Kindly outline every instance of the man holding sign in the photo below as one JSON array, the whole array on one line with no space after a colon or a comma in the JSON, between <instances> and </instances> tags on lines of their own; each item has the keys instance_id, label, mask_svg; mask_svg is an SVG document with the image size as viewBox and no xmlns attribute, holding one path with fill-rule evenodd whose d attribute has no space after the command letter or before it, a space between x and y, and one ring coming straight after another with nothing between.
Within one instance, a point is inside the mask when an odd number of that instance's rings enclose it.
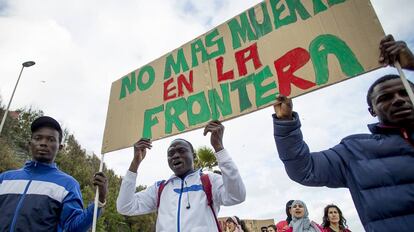
<instances>
[{"instance_id":1,"label":"man holding sign","mask_svg":"<svg viewBox=\"0 0 414 232\"><path fill-rule=\"evenodd\" d=\"M336 188L343 187L349 188L357 210L366 231L391 231L395 230L408 232L414 229L414 171L413 167L414 161L414 107L398 75L386 75L372 84L367 95L367 99L371 115L379 118L379 123L369 125L372 134L359 134L346 137L336 146L328 150L317 152L310 152L308 147L304 141L300 129L301 124L297 113L292 111L292 101L284 96L279 96L274 106L275 112L273 116L274 124L274 136L280 158L284 163L288 174L291 179L299 183L310 186L324 186ZM398 60L403 68L414 70L414 56L403 41L395 41L390 35L381 40L380 47L381 53L380 62L387 66ZM410 86L414 90L414 84L410 82Z\"/></svg>"},{"instance_id":2,"label":"man holding sign","mask_svg":"<svg viewBox=\"0 0 414 232\"><path fill-rule=\"evenodd\" d=\"M94 204L90 204L86 209L84 209L81 191L79 184L73 177L64 172L59 169L54 161L59 151L63 148L62 139L62 130L60 124L53 118L46 116L41 116L34 120L31 125L31 136L29 144L32 160L26 162L23 168L16 170L11 170L0 174L0 231L73 231L80 232L89 230L93 220L93 216ZM108 181L105 175L101 172L96 172L93 178L93 184L99 188L99 201L98 203L99 213L106 202L106 197L108 190Z\"/></svg>"},{"instance_id":3,"label":"man holding sign","mask_svg":"<svg viewBox=\"0 0 414 232\"><path fill-rule=\"evenodd\" d=\"M223 140L224 126L218 121L213 121L208 123L204 130L204 135L210 132L211 136L210 141L216 153L215 153L222 175L212 173L204 174L199 170L194 170L194 163L195 153L191 143L183 139L176 139L172 142L167 151L167 157L169 166L174 173L167 181L160 181L140 192L135 193L136 185L137 170L140 164L145 157L146 153L146 149L151 149L152 145L150 140L144 139L139 140L134 146L134 157L122 183L117 201L117 208L118 212L124 215L139 215L153 212L158 210L158 216L156 226L156 231L220 231L216 216L220 208L220 204L228 206L238 204L245 201L246 191L240 175L236 166L229 155L227 151L223 146ZM207 184L203 180L207 176ZM212 198L212 202L208 201Z\"/></svg>"}]
</instances>

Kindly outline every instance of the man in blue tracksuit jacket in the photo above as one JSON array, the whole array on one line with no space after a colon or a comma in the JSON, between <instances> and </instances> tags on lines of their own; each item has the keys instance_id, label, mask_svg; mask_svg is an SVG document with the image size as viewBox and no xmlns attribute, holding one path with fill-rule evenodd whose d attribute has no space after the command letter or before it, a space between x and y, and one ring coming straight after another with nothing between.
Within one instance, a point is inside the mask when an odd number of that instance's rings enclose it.
<instances>
[{"instance_id":1,"label":"man in blue tracksuit jacket","mask_svg":"<svg viewBox=\"0 0 414 232\"><path fill-rule=\"evenodd\" d=\"M28 161L22 169L9 171L0 174L0 231L85 231L89 229L92 223L94 204L83 210L82 198L79 183L71 176L59 170L54 162L57 152L64 146L61 145L62 137L62 130L58 122L51 117L43 116L33 121L31 125L32 136L29 143L32 157L32 161ZM94 177L94 184L98 186L99 190L99 206L102 207L105 203L107 188L107 179L103 173L96 173Z\"/></svg>"},{"instance_id":2,"label":"man in blue tracksuit jacket","mask_svg":"<svg viewBox=\"0 0 414 232\"><path fill-rule=\"evenodd\" d=\"M298 114L292 111L292 101L284 96L279 96L274 106L275 112L273 116L274 126L274 136L280 158L283 162L290 178L299 183L310 186L345 187L349 189L360 218L366 231L371 232L391 231L408 232L414 231L414 107L398 75L386 75L372 84L367 95L367 99L370 113L379 119L379 123L368 126L372 134L364 134L352 135L345 138L336 146L328 150L317 152L310 152L302 136ZM403 68L414 70L414 56L403 41L395 41L389 34L380 43L381 54L380 61L386 64L393 64L397 58ZM411 88L414 89L414 84L410 82Z\"/></svg>"}]
</instances>

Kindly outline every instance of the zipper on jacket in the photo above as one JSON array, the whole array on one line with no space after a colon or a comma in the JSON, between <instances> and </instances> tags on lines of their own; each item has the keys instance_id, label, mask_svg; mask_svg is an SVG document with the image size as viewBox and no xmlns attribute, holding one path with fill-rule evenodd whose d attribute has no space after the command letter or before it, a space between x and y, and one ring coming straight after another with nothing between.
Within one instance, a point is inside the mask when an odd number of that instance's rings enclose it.
<instances>
[{"instance_id":1,"label":"zipper on jacket","mask_svg":"<svg viewBox=\"0 0 414 232\"><path fill-rule=\"evenodd\" d=\"M10 229L11 232L15 230L16 223L18 215L23 203L23 201L26 195L28 189L32 181L33 180L29 180L21 197L20 198L18 203L14 214L12 223Z\"/></svg>"},{"instance_id":2,"label":"zipper on jacket","mask_svg":"<svg viewBox=\"0 0 414 232\"><path fill-rule=\"evenodd\" d=\"M179 198L178 204L177 219L177 232L180 232L180 215L181 201L183 190L183 188L184 180L181 180L181 188Z\"/></svg>"}]
</instances>

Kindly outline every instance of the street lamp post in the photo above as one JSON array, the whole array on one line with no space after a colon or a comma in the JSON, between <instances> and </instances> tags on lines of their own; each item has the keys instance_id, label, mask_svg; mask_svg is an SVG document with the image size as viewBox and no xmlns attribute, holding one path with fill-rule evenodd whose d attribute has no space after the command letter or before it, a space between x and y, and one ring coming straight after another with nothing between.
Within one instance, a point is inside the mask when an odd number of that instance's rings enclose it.
<instances>
[{"instance_id":1,"label":"street lamp post","mask_svg":"<svg viewBox=\"0 0 414 232\"><path fill-rule=\"evenodd\" d=\"M16 83L10 99L7 107L5 112L4 113L0 126L0 136L2 131L2 130L6 120L9 109L10 106L15 92L22 74L24 68L27 67L33 66L36 63L33 61L27 61L23 63L22 66L21 70Z\"/></svg>"}]
</instances>

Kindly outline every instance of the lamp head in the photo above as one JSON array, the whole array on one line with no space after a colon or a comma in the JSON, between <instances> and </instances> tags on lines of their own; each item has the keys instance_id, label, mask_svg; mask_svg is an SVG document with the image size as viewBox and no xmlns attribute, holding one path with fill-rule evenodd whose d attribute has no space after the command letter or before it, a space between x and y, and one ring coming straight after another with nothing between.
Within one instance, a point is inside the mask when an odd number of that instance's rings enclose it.
<instances>
[{"instance_id":1,"label":"lamp head","mask_svg":"<svg viewBox=\"0 0 414 232\"><path fill-rule=\"evenodd\" d=\"M27 61L22 64L24 67L29 67L34 65L36 63L33 61Z\"/></svg>"}]
</instances>

